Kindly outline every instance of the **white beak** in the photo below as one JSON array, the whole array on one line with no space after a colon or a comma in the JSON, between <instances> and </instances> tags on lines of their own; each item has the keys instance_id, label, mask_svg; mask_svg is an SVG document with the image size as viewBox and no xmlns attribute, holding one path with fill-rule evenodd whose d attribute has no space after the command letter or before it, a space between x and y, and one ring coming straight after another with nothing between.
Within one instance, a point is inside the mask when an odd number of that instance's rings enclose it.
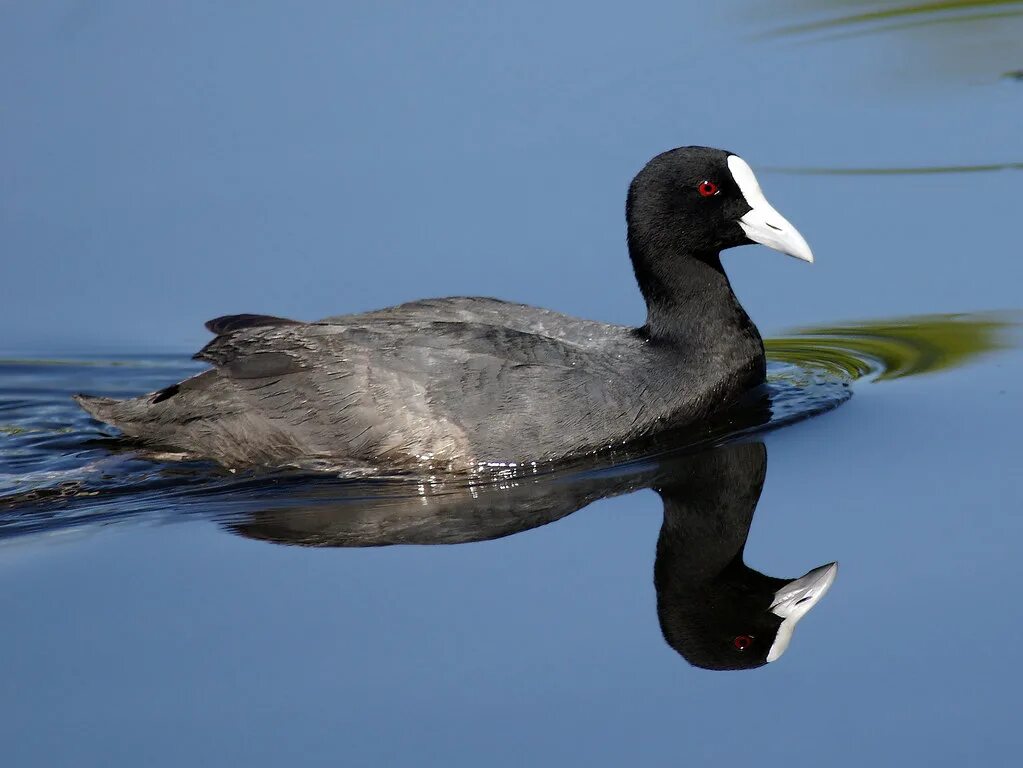
<instances>
[{"instance_id":1,"label":"white beak","mask_svg":"<svg viewBox=\"0 0 1023 768\"><path fill-rule=\"evenodd\" d=\"M782 621L766 660L772 662L779 658L787 649L796 625L819 601L831 586L837 573L837 563L832 563L812 570L802 577L786 584L776 594L770 611L780 617Z\"/></svg>"},{"instance_id":2,"label":"white beak","mask_svg":"<svg viewBox=\"0 0 1023 768\"><path fill-rule=\"evenodd\" d=\"M766 199L750 166L741 158L731 154L727 160L730 171L740 191L751 209L739 219L739 224L749 239L786 254L810 263L814 261L812 253L806 241L796 228L775 210Z\"/></svg>"}]
</instances>

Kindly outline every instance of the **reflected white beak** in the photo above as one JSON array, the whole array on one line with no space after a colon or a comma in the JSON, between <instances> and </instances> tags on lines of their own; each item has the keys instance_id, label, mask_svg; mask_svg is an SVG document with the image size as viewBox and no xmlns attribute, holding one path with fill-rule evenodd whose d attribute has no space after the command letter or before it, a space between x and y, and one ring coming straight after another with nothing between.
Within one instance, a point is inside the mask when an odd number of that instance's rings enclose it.
<instances>
[{"instance_id":1,"label":"reflected white beak","mask_svg":"<svg viewBox=\"0 0 1023 768\"><path fill-rule=\"evenodd\" d=\"M767 662L772 662L779 658L787 649L796 625L819 601L829 589L835 578L838 567L837 563L831 563L810 571L802 577L786 584L776 594L770 611L783 619L767 657Z\"/></svg>"},{"instance_id":2,"label":"reflected white beak","mask_svg":"<svg viewBox=\"0 0 1023 768\"><path fill-rule=\"evenodd\" d=\"M775 210L766 199L750 166L740 157L732 155L727 158L729 169L740 191L751 209L739 219L739 224L749 239L786 254L810 263L814 261L812 253L806 241L796 228Z\"/></svg>"}]
</instances>

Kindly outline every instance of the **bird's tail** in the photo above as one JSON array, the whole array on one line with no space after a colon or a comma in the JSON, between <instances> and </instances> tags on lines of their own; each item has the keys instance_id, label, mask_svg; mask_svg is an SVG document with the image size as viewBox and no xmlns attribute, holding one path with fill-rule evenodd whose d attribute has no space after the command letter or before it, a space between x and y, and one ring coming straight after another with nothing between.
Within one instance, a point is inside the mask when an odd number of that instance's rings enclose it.
<instances>
[{"instance_id":1,"label":"bird's tail","mask_svg":"<svg viewBox=\"0 0 1023 768\"><path fill-rule=\"evenodd\" d=\"M119 401L113 398L101 397L78 393L71 397L88 413L94 418L100 421L109 421L112 417L117 404Z\"/></svg>"},{"instance_id":2,"label":"bird's tail","mask_svg":"<svg viewBox=\"0 0 1023 768\"><path fill-rule=\"evenodd\" d=\"M72 396L75 401L88 413L95 419L115 427L130 435L135 435L137 431L131 427L141 414L137 399L120 400L112 398L88 395L79 393Z\"/></svg>"}]
</instances>

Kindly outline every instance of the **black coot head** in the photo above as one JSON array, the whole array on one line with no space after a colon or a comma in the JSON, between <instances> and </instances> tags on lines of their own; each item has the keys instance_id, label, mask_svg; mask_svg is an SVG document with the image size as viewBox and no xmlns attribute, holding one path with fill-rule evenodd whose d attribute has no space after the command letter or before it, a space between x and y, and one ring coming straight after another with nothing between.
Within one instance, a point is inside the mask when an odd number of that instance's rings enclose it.
<instances>
[{"instance_id":1,"label":"black coot head","mask_svg":"<svg viewBox=\"0 0 1023 768\"><path fill-rule=\"evenodd\" d=\"M750 166L735 154L718 149L703 147L682 147L665 152L651 159L631 183L627 201L627 219L629 227L629 244L634 258L687 254L702 260L716 260L720 251L732 247L757 242L806 261L813 261L812 253L800 233L768 203Z\"/></svg>"},{"instance_id":2,"label":"black coot head","mask_svg":"<svg viewBox=\"0 0 1023 768\"><path fill-rule=\"evenodd\" d=\"M802 577L789 581L768 576L747 567L738 560L711 581L692 588L689 593L674 601L664 600L668 596L659 592L658 611L665 639L694 666L716 670L752 669L776 660L787 650L796 625L817 603L829 589L838 567L833 563L814 569Z\"/></svg>"}]
</instances>

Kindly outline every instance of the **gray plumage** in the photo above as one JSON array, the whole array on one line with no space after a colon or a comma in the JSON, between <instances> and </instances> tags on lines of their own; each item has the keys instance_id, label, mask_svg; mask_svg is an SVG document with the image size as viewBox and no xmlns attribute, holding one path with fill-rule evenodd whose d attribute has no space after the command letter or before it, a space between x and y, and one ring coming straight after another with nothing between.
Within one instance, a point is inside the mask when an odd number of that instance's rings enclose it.
<instances>
[{"instance_id":1,"label":"gray plumage","mask_svg":"<svg viewBox=\"0 0 1023 768\"><path fill-rule=\"evenodd\" d=\"M229 467L257 465L358 470L422 470L469 471L486 464L545 462L595 452L706 417L764 380L765 364L761 337L732 292L720 262L720 249L751 242L737 222L751 208L728 172L728 153L704 148L685 148L658 155L633 181L627 205L630 256L648 308L647 323L638 329L570 317L547 310L485 298L451 298L419 301L359 315L341 315L310 323L258 315L230 315L207 324L217 336L196 356L214 368L158 392L125 401L77 395L87 412L151 447L216 460ZM721 192L706 200L704 181L714 178Z\"/></svg>"},{"instance_id":2,"label":"gray plumage","mask_svg":"<svg viewBox=\"0 0 1023 768\"><path fill-rule=\"evenodd\" d=\"M339 316L310 324L290 322L242 326L217 337L196 356L216 366L175 386L173 395L164 390L126 401L81 397L77 400L95 417L153 445L174 448L191 455L213 457L227 466L289 465L313 468L432 466L455 472L476 469L480 463L548 461L598 450L706 415L725 398L756 382L747 358L728 362L727 355L708 349L666 347L643 338L634 329L572 318L541 309L483 298L452 298L417 302L361 315Z\"/></svg>"}]
</instances>

